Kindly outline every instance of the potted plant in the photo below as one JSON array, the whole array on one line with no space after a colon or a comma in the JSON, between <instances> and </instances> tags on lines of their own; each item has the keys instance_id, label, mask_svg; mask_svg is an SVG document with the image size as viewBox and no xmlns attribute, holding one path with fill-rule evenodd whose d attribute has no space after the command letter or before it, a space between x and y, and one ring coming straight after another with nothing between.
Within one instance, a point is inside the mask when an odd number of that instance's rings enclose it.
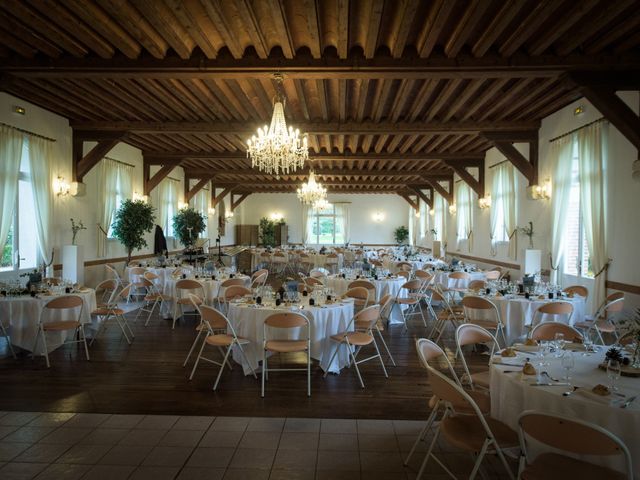
<instances>
[{"instance_id":1,"label":"potted plant","mask_svg":"<svg viewBox=\"0 0 640 480\"><path fill-rule=\"evenodd\" d=\"M191 207L187 207L180 210L173 218L173 225L174 231L179 240L185 247L190 248L193 246L200 234L206 230L205 217L198 211Z\"/></svg>"},{"instance_id":2,"label":"potted plant","mask_svg":"<svg viewBox=\"0 0 640 480\"><path fill-rule=\"evenodd\" d=\"M407 240L409 236L409 232L407 228L404 226L400 226L394 230L394 236L395 240L398 245L402 245Z\"/></svg>"},{"instance_id":3,"label":"potted plant","mask_svg":"<svg viewBox=\"0 0 640 480\"><path fill-rule=\"evenodd\" d=\"M266 247L275 247L275 223L266 217L260 218L259 227L261 243Z\"/></svg>"},{"instance_id":4,"label":"potted plant","mask_svg":"<svg viewBox=\"0 0 640 480\"><path fill-rule=\"evenodd\" d=\"M155 220L154 212L155 208L141 200L135 201L127 199L122 203L120 207L116 212L114 221L112 227L114 236L124 245L127 250L127 263L130 262L132 253L134 249L140 249L148 246L144 235L152 230Z\"/></svg>"}]
</instances>

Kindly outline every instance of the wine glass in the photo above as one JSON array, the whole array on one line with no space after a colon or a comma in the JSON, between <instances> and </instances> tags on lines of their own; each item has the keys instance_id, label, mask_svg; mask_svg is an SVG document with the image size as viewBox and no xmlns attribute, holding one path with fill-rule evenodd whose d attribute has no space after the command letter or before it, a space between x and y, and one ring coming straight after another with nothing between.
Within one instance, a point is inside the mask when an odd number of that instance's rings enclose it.
<instances>
[{"instance_id":1,"label":"wine glass","mask_svg":"<svg viewBox=\"0 0 640 480\"><path fill-rule=\"evenodd\" d=\"M565 379L566 383L570 383L570 371L574 368L575 364L575 359L570 351L565 351L562 357L561 362L562 367L565 369Z\"/></svg>"},{"instance_id":2,"label":"wine glass","mask_svg":"<svg viewBox=\"0 0 640 480\"><path fill-rule=\"evenodd\" d=\"M618 389L615 385L616 381L619 379L621 371L621 364L618 360L610 359L607 363L607 375L610 382L609 387L610 391L615 391Z\"/></svg>"},{"instance_id":3,"label":"wine glass","mask_svg":"<svg viewBox=\"0 0 640 480\"><path fill-rule=\"evenodd\" d=\"M562 356L562 351L564 344L564 334L562 333L556 333L554 337L554 340L556 352L556 358L558 358Z\"/></svg>"}]
</instances>

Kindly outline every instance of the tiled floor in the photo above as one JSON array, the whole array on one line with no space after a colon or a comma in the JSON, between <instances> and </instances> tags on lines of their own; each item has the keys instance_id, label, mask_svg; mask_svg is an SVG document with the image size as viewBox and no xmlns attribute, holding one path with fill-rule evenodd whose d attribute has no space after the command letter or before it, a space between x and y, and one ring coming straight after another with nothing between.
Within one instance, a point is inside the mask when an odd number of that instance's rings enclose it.
<instances>
[{"instance_id":1,"label":"tiled floor","mask_svg":"<svg viewBox=\"0 0 640 480\"><path fill-rule=\"evenodd\" d=\"M224 417L186 417L167 415L125 415L15 412L0 412L0 479L5 480L86 479L90 480L239 479L245 480L258 479L346 479L389 480L414 478L426 448L423 444L408 466L402 463L424 423L417 421ZM456 473L468 473L472 466L468 456L454 453L441 443L438 447L439 457ZM491 459L487 464L487 476L494 479L506 475ZM443 471L431 461L424 478L446 478Z\"/></svg>"}]
</instances>

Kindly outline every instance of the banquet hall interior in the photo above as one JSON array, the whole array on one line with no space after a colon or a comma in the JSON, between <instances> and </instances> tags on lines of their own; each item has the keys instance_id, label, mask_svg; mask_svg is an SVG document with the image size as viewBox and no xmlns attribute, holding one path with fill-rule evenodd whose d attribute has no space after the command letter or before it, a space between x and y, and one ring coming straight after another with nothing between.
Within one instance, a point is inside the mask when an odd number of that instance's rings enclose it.
<instances>
[{"instance_id":1,"label":"banquet hall interior","mask_svg":"<svg viewBox=\"0 0 640 480\"><path fill-rule=\"evenodd\" d=\"M201 479L640 478L640 265L638 258L640 179L640 1L629 0L3 0L0 13L0 479Z\"/></svg>"}]
</instances>

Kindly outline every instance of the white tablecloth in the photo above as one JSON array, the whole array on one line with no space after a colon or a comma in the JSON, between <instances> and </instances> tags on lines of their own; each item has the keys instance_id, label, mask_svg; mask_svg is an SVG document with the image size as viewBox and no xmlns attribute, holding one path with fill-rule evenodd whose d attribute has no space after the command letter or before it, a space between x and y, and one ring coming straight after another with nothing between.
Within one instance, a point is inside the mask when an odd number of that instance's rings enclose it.
<instances>
[{"instance_id":1,"label":"white tablecloth","mask_svg":"<svg viewBox=\"0 0 640 480\"><path fill-rule=\"evenodd\" d=\"M606 372L597 367L603 360L605 349L601 349L600 353L586 356L578 352L573 353L576 366L571 372L572 384L581 387L567 398L561 395L571 387L535 387L529 386L520 373L501 373L501 370L516 370L518 367L504 367L495 365L491 366L491 414L516 430L517 419L522 411L531 409L538 410L551 414L564 415L595 423L610 431L622 439L630 450L634 465L634 478L640 478L640 416L640 401L636 400L628 408L622 409L617 406L622 398L615 395L605 398L596 396L587 391L597 384L609 385ZM617 383L620 392L629 396L640 394L640 378L620 377ZM561 366L561 360L550 356L550 366L546 369L553 378L564 379L564 371ZM601 458L588 459L602 464ZM536 381L534 377L527 382ZM604 402L614 402L610 405Z\"/></svg>"},{"instance_id":2,"label":"white tablecloth","mask_svg":"<svg viewBox=\"0 0 640 480\"><path fill-rule=\"evenodd\" d=\"M354 312L353 302L331 305L324 307L311 307L307 305L300 311L310 320L311 332L311 357L320 361L321 368L326 371L337 373L348 364L349 360L346 350L343 346L332 364L327 365L336 347L336 343L330 341L330 336L346 330ZM245 353L249 362L254 369L258 369L258 363L262 358L263 326L264 320L271 314L286 311L285 307L258 307L241 304L231 304L229 309L228 316L238 336L248 339L253 343L244 347ZM281 336L275 337L278 333L277 329L270 329L274 338L287 339L301 338L306 332L302 331L288 330L282 331ZM249 366L244 363L237 346L232 354L235 361L242 364L245 374L250 374Z\"/></svg>"},{"instance_id":3,"label":"white tablecloth","mask_svg":"<svg viewBox=\"0 0 640 480\"><path fill-rule=\"evenodd\" d=\"M444 271L437 271L435 274L435 283L439 285L443 288L459 288L466 289L471 281L478 280L486 280L485 272L475 271L477 272L469 272L469 279L450 279L449 277L452 272Z\"/></svg>"},{"instance_id":4,"label":"white tablecloth","mask_svg":"<svg viewBox=\"0 0 640 480\"><path fill-rule=\"evenodd\" d=\"M488 297L496 306L500 312L501 318L505 326L505 333L507 344L510 345L514 342L525 338L528 332L527 326L531 326L535 312L540 306L555 300L543 299L534 299L528 300L520 296L508 297ZM572 302L574 309L573 315L568 320L568 325L573 325L578 322L584 321L585 315L585 298L576 296L573 298L566 298L564 300ZM539 315L535 322L548 321L555 319L546 315ZM554 316L557 322L567 317Z\"/></svg>"},{"instance_id":5,"label":"white tablecloth","mask_svg":"<svg viewBox=\"0 0 640 480\"><path fill-rule=\"evenodd\" d=\"M38 298L26 296L18 297L0 297L0 315L4 319L8 319L10 339L13 345L31 352L34 346L38 330L38 324L40 313L46 303L56 297L50 296L42 296ZM72 293L83 298L83 306L80 321L85 324L92 323L91 312L97 308L95 290L89 289L84 292ZM53 331L46 334L48 351L52 351L61 346L67 337L68 331ZM71 318L68 310L64 312L51 310L43 320L68 320L77 318L76 314ZM86 327L86 332L89 337L91 332Z\"/></svg>"}]
</instances>

